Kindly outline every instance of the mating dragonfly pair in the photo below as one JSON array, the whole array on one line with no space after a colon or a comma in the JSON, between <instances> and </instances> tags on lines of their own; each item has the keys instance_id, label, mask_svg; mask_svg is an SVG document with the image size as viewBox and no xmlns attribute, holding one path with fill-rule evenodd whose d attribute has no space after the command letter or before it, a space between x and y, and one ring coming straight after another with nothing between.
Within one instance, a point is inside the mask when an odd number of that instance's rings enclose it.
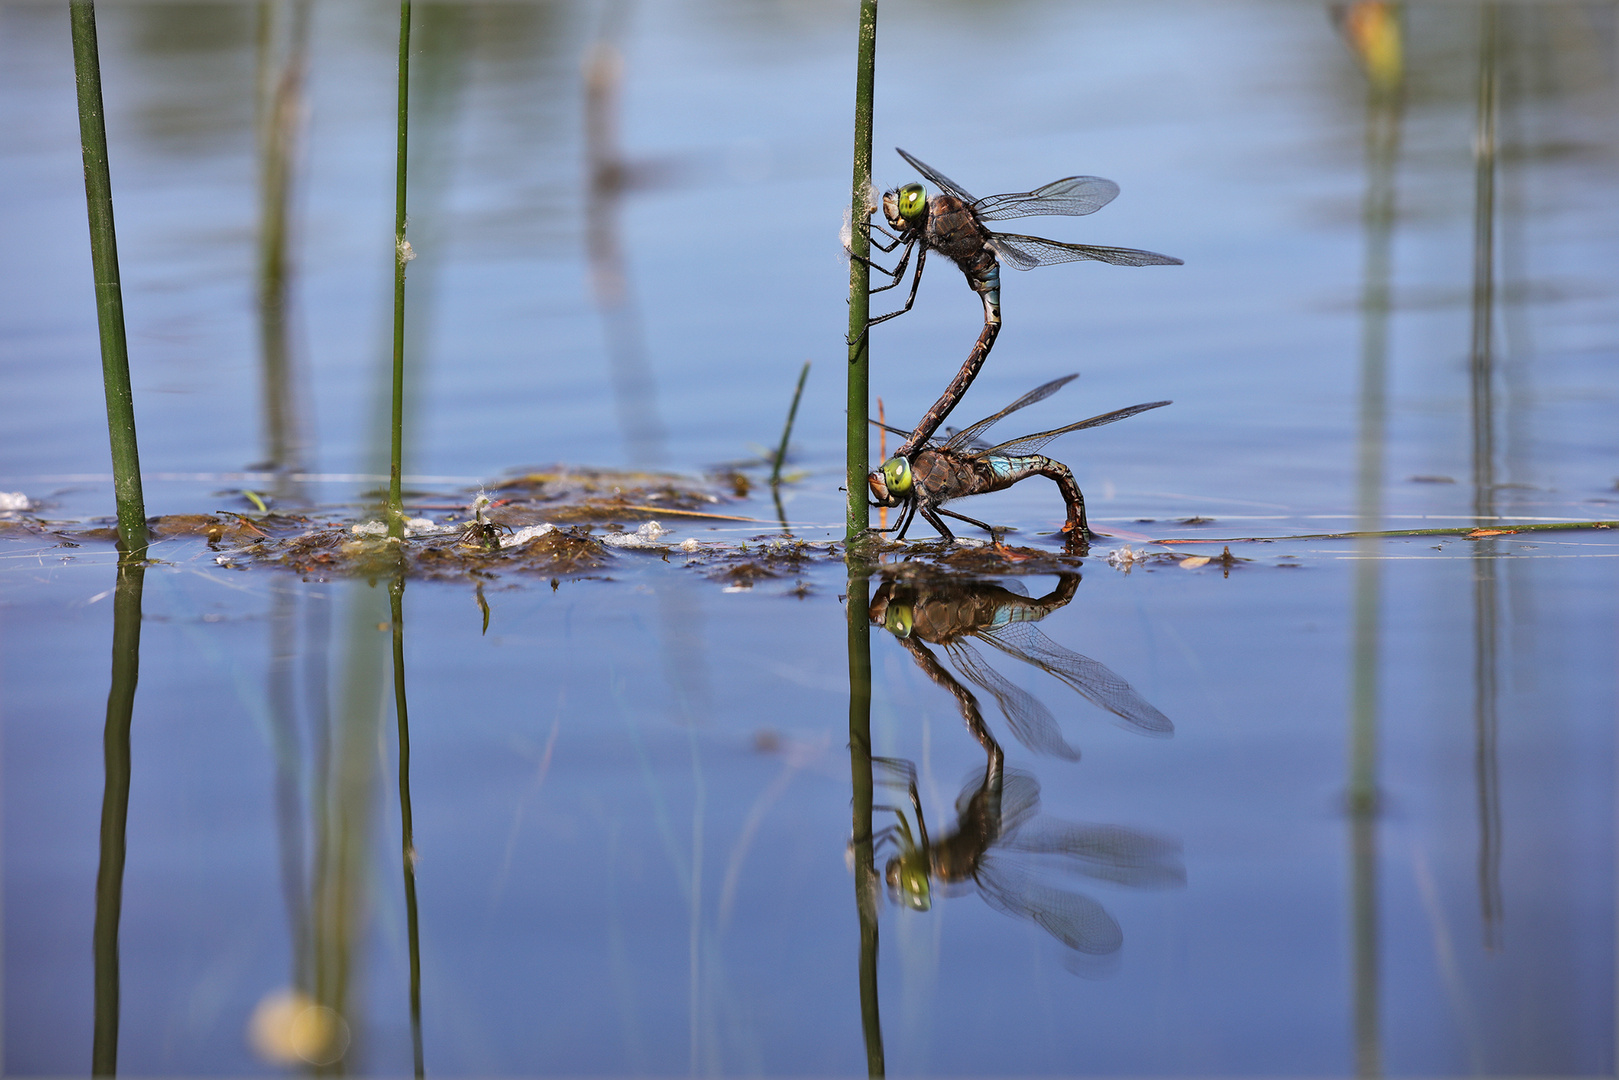
<instances>
[{"instance_id":1,"label":"mating dragonfly pair","mask_svg":"<svg viewBox=\"0 0 1619 1080\"><path fill-rule=\"evenodd\" d=\"M894 529L900 540L918 512L947 540L955 539L939 517L943 513L996 533L983 523L940 508L949 499L1001 490L1031 476L1044 475L1058 483L1068 511L1064 529L1070 550L1084 550L1090 536L1081 492L1067 467L1035 452L1048 441L1067 432L1106 424L1171 402L1165 401L1134 406L988 448L976 447L971 440L1005 415L1048 396L1074 376L1048 383L994 414L939 443L932 438L969 387L989 354L1001 325L999 264L1004 261L1019 269L1083 260L1130 266L1182 264L1178 258L1138 249L1065 243L1034 236L990 231L983 222L1038 215L1084 216L1105 207L1120 191L1113 181L1091 176L1066 177L1029 192L995 195L979 199L900 148L900 155L941 190L930 199L921 183L908 184L883 194L882 211L893 231L878 224L867 225L889 238L889 243L872 236L871 243L886 253L902 247L899 263L891 270L866 259L860 260L891 280L871 292L893 289L903 281L913 252L917 261L906 303L899 309L869 320L865 329L909 311L914 303L928 250L936 250L956 263L984 304L984 326L967 359L945 391L910 432L892 428L905 439L893 457L867 479L878 506L906 507Z\"/></svg>"}]
</instances>

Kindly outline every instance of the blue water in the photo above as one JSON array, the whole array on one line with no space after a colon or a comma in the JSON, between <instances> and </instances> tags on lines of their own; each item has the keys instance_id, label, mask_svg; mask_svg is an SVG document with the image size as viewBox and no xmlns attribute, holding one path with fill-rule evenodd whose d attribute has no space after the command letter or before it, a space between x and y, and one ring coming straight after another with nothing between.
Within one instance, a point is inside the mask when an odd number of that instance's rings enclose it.
<instances>
[{"instance_id":1,"label":"blue water","mask_svg":"<svg viewBox=\"0 0 1619 1080\"><path fill-rule=\"evenodd\" d=\"M1103 663L1175 723L1172 739L1143 737L1039 670L980 644L989 663L1052 710L1079 762L1033 755L977 693L1010 765L1039 779L1043 814L1140 830L1180 844L1184 887L1050 879L1101 904L1124 932L1120 951L1081 975L1053 936L968 894L881 912L878 977L886 1066L896 1074L1349 1074L1373 1059L1389 1074L1586 1075L1614 1070L1615 544L1609 531L1233 544L1234 568L1106 559L1149 538L1255 536L1619 517L1615 456L1614 20L1611 5L1503 7L1489 487L1477 482L1471 364L1478 7L1405 5L1405 102L1392 177L1386 419L1374 506L1362 494L1367 82L1319 6L1250 3L926 5L888 0L879 27L876 183L909 182L898 144L981 196L1085 172L1114 178L1124 193L1095 217L1006 222L1006 229L1174 253L1186 266L1125 269L1087 263L1004 275L1005 330L957 420L977 419L1053 376L1083 374L1003 438L1161 397L1176 404L1048 447L1073 468L1101 530L1073 600L1038 625L1063 650ZM590 580L504 576L486 584L488 633L470 585L410 582L404 596L426 1070L446 1074L858 1074L865 1070L850 822L846 571L834 560L733 592L685 559L623 553ZM699 2L627 9L618 148L650 180L604 207L621 252L622 304L603 312L589 260L582 65L604 13L566 3L418 5L412 138L408 470L430 498L452 499L515 468L553 462L699 473L775 444L800 364L811 359L784 499L799 536L841 539L846 273L837 236L849 178L854 6ZM349 1071L398 1074L412 1068L386 584L223 569L198 541L167 541L146 577L123 899L119 1068L132 1074L278 1072L251 1044L248 1020L266 997L348 967ZM255 306L255 7L104 4L101 51L136 404L150 513L246 509L235 492L265 453ZM84 1072L91 1058L95 893L115 564L109 548L0 535L4 1071L19 1076ZM112 513L65 8L0 6L0 491L25 493L54 522ZM347 1L316 6L294 207L292 336L308 501L343 504L371 485L390 329L395 9ZM914 762L930 829L946 832L958 790L985 759L948 694L882 628L872 627L874 751ZM979 307L954 268L936 257L912 313L873 331L873 392L902 427L931 403L978 332ZM1053 550L1060 502L1039 479L962 507ZM1351 735L1372 725L1380 811L1356 856ZM773 529L774 507L759 495L724 508L762 524L665 522L675 540L750 539ZM351 930L324 937L312 915L335 882L352 889Z\"/></svg>"}]
</instances>

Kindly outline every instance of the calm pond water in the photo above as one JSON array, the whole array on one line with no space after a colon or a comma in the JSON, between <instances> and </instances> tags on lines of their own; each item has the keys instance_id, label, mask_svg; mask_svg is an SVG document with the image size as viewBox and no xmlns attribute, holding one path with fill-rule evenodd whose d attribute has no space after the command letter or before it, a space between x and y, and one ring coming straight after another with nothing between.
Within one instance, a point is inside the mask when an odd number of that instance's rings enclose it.
<instances>
[{"instance_id":1,"label":"calm pond water","mask_svg":"<svg viewBox=\"0 0 1619 1080\"><path fill-rule=\"evenodd\" d=\"M112 507L65 4L0 5L0 487L31 507L0 514L0 859L5 1073L82 1074L116 1034L117 1069L133 1074L400 1073L466 1074L841 1074L1007 1074L1611 1074L1615 1068L1615 744L1619 545L1607 530L1291 540L1289 536L1619 519L1616 18L1612 3L1359 5L1343 18L1305 2L885 3L880 17L875 182L913 181L898 144L980 194L1026 189L1077 171L1113 178L1123 194L1096 217L1005 226L1064 239L1172 252L1184 267L1066 266L1004 275L1005 330L960 415L976 419L1051 377L1083 375L1004 438L1151 399L1175 405L1047 448L1074 469L1102 538L1085 559L1057 560L1060 502L1043 479L962 507L1048 555L968 574L889 554L868 582L823 553L745 587L715 552L781 534L764 479L711 509L750 521L661 516L667 541L705 543L707 554L618 551L591 573L390 582L227 566L200 538L169 538L121 589L111 546L81 534ZM417 3L413 76L408 458L416 506L436 518L512 472L547 463L711 475L774 446L802 362L812 361L781 498L795 537L841 540L846 271L837 236L848 187L855 7L845 0L686 0L664 4ZM102 5L101 54L147 506L153 515L251 511L244 487L328 520L358 518L379 466L390 324L396 8L290 2ZM912 313L873 331L873 391L902 427L934 400L979 330L979 304L937 255ZM286 197L285 319L261 320L263 220ZM396 673L408 691L414 903L402 868ZM287 185L269 184L255 119L281 101ZM125 753L109 720L139 626L139 672ZM851 801L874 801L875 854L851 842ZM106 816L127 765L127 820ZM591 163L615 165L619 185L590 185ZM863 785L866 721L877 786Z\"/></svg>"}]
</instances>

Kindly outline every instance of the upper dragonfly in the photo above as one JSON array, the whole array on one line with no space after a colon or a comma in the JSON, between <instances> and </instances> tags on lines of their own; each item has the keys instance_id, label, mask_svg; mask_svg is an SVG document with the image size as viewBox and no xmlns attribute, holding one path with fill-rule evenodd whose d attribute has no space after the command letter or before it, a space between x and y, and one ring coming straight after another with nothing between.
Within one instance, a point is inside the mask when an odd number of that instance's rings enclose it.
<instances>
[{"instance_id":1,"label":"upper dragonfly","mask_svg":"<svg viewBox=\"0 0 1619 1080\"><path fill-rule=\"evenodd\" d=\"M928 249L938 250L961 267L970 287L982 297L985 322L982 333L956 379L923 418L899 453L903 457L933 434L965 392L990 351L1001 324L999 267L1002 261L1022 270L1065 262L1091 260L1126 266L1181 265L1182 259L1139 249L1060 242L1035 236L989 231L983 222L1039 215L1084 216L1098 211L1119 194L1118 184L1100 177L1076 176L1056 180L1032 191L994 195L977 200L956 183L898 147L897 152L941 191L929 199L923 184L910 183L884 193L881 208L893 231L874 225L891 243L872 237L873 245L888 253L903 245L902 258L892 271L865 260L891 282L873 289L874 293L897 287L903 280L913 252L918 259L904 307L869 320L867 328L909 311L914 304Z\"/></svg>"}]
</instances>

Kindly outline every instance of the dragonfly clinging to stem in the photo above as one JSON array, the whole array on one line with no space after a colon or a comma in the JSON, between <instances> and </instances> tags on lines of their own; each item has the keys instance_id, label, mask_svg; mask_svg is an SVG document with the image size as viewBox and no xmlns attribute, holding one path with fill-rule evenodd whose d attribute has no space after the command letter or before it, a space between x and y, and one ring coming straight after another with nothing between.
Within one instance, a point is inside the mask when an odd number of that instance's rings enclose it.
<instances>
[{"instance_id":1,"label":"dragonfly clinging to stem","mask_svg":"<svg viewBox=\"0 0 1619 1080\"><path fill-rule=\"evenodd\" d=\"M1045 476L1056 482L1066 503L1067 519L1063 528L1070 551L1083 553L1091 536L1082 493L1067 465L1037 453L1048 441L1068 432L1106 425L1172 403L1168 400L1140 404L1106 413L1052 430L1024 436L987 448L976 448L975 439L1003 417L1047 397L1078 376L1068 375L1040 386L998 412L952 434L944 443L917 440L914 432L894 431L908 437L906 445L867 478L876 506L904 507L895 526L896 539L902 539L918 512L947 542L955 539L940 515L955 517L997 536L994 527L942 507L947 500L1002 490L1032 476Z\"/></svg>"},{"instance_id":2,"label":"dragonfly clinging to stem","mask_svg":"<svg viewBox=\"0 0 1619 1080\"><path fill-rule=\"evenodd\" d=\"M891 281L871 290L875 294L902 284L913 252L917 260L907 300L901 309L870 319L865 329L912 310L929 248L951 258L962 270L971 288L980 295L984 308L984 326L965 363L937 403L928 411L897 455L905 456L930 437L961 398L986 359L1000 328L1000 263L1005 262L1020 270L1066 262L1088 260L1126 266L1180 265L1184 260L1140 249L1065 243L1034 236L989 231L983 222L1040 215L1086 216L1102 208L1115 198L1120 190L1113 181L1093 176L1069 176L1028 192L999 194L976 199L951 180L898 147L897 152L940 191L930 199L921 183L906 184L882 195L882 211L893 231L878 224L870 226L891 239L887 244L873 235L872 244L886 253L903 246L901 258L892 270L862 259Z\"/></svg>"}]
</instances>

